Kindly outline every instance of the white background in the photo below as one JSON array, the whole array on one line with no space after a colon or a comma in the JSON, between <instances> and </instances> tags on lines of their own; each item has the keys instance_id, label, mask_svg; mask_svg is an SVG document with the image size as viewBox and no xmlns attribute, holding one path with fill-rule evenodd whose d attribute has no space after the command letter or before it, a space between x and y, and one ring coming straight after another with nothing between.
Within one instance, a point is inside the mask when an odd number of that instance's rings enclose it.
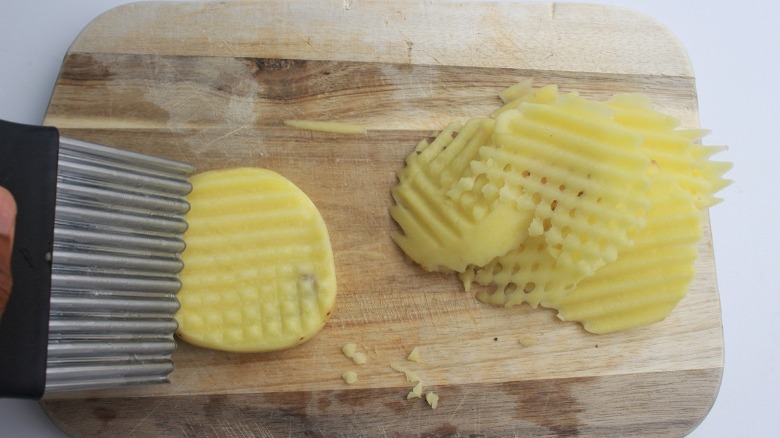
<instances>
[{"instance_id":1,"label":"white background","mask_svg":"<svg viewBox=\"0 0 780 438\"><path fill-rule=\"evenodd\" d=\"M708 144L729 145L730 150L716 158L735 162L735 167L727 176L735 182L720 194L727 200L710 211L723 316L725 348L725 370L719 395L709 415L690 437L776 437L780 426L780 271L779 195L774 191L780 187L780 156L775 151L780 145L780 84L777 77L780 72L780 1L665 1L615 0L595 2L623 6L643 12L665 25L678 37L688 52L696 75L701 125L713 131L706 139ZM41 123L64 55L79 31L98 15L128 0L3 0L0 4L0 119L32 124ZM36 402L4 399L0 401L0 437L60 437L64 436L42 412Z\"/></svg>"}]
</instances>

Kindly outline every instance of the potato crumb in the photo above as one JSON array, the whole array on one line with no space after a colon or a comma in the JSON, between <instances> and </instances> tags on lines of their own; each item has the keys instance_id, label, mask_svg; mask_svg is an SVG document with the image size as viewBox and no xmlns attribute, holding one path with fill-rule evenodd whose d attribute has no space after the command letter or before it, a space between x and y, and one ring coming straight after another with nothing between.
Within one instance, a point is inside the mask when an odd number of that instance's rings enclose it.
<instances>
[{"instance_id":1,"label":"potato crumb","mask_svg":"<svg viewBox=\"0 0 780 438\"><path fill-rule=\"evenodd\" d=\"M404 373L406 378L408 382L417 382L421 381L419 375L413 371L408 369L401 365L397 364L391 364L391 367L396 371Z\"/></svg>"},{"instance_id":2,"label":"potato crumb","mask_svg":"<svg viewBox=\"0 0 780 438\"><path fill-rule=\"evenodd\" d=\"M353 371L348 371L344 373L343 373L342 377L345 383L347 384L351 384L355 383L358 379L357 373Z\"/></svg>"},{"instance_id":3,"label":"potato crumb","mask_svg":"<svg viewBox=\"0 0 780 438\"><path fill-rule=\"evenodd\" d=\"M348 358L353 358L356 351L356 345L353 343L348 343L343 346L342 349L343 354Z\"/></svg>"},{"instance_id":4,"label":"potato crumb","mask_svg":"<svg viewBox=\"0 0 780 438\"><path fill-rule=\"evenodd\" d=\"M436 409L437 405L438 405L439 397L435 392L429 391L426 395L425 399L431 407L432 409Z\"/></svg>"},{"instance_id":5,"label":"potato crumb","mask_svg":"<svg viewBox=\"0 0 780 438\"><path fill-rule=\"evenodd\" d=\"M419 356L419 352L417 347L414 347L411 351L409 355L407 357L408 360L415 362L419 362L420 357Z\"/></svg>"},{"instance_id":6,"label":"potato crumb","mask_svg":"<svg viewBox=\"0 0 780 438\"><path fill-rule=\"evenodd\" d=\"M354 352L353 356L352 357L354 363L360 365L365 364L367 360L367 356L363 353L361 352Z\"/></svg>"},{"instance_id":7,"label":"potato crumb","mask_svg":"<svg viewBox=\"0 0 780 438\"><path fill-rule=\"evenodd\" d=\"M406 399L421 398L423 389L423 385L421 381L417 383L417 384L408 394Z\"/></svg>"}]
</instances>

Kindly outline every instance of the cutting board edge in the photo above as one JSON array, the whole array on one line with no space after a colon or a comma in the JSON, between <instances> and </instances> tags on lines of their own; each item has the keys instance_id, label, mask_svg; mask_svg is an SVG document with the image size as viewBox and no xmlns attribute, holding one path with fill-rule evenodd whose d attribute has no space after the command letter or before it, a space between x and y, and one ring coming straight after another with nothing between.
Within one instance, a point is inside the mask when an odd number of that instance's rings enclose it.
<instances>
[{"instance_id":1,"label":"cutting board edge","mask_svg":"<svg viewBox=\"0 0 780 438\"><path fill-rule=\"evenodd\" d=\"M536 57L520 59L533 64L532 69L629 74L637 74L649 67L656 69L654 75L694 77L694 72L689 55L680 40L672 30L654 17L632 8L592 3L524 2L520 1L496 2L455 1L442 3L447 6L470 5L480 4L482 8L514 7L518 9L543 8L539 15L549 10L550 20L555 20L556 15L572 16L579 12L593 14L604 21L615 18L635 20L634 27L643 28L657 39L655 45L664 49L665 64L655 63L650 67L644 62L648 54L634 51L620 54L614 53L610 57L569 70L556 68L557 64L544 61L553 57L554 53L535 47L530 50ZM190 15L195 16L204 11L217 17L226 9L236 9L262 3L269 5L285 4L284 0L220 2L215 1L201 2L178 1L174 2L144 1L140 0L114 7L98 15L81 30L69 47L67 53L74 52L93 53L119 50L108 39L92 38L92 32L100 32L103 27L111 29L120 40L126 39L116 28L118 20L125 21L128 14L136 20L145 18L136 11L155 7L165 11L180 7L194 8ZM241 42L221 40L204 45L195 45L195 50L185 54L195 56L220 56L227 46L234 56L249 58L286 58L278 55L278 49L266 54L262 48L264 43L250 40ZM159 41L146 39L142 46L130 45L120 49L122 53L147 54L176 54L185 47L191 46L182 38L176 43L171 36L166 36ZM391 60L411 64L427 64L410 55L410 38L402 30L389 47L392 52ZM291 59L354 61L359 59L349 56L338 58L325 55L316 55L309 40L285 41L286 47L296 43L291 50L305 55L289 57ZM335 0L328 0L333 8L343 7L350 10L346 5L350 4L354 7L385 8L381 0L361 1L357 4ZM440 63L433 57L429 57L429 63L435 65L460 65L457 56L449 62ZM566 42L571 45L579 42L575 36ZM485 64L486 67L507 67L503 65ZM631 34L630 29L624 29L627 35ZM674 53L668 51L669 47L674 47ZM373 48L368 53L381 51ZM593 70L594 65L604 70ZM566 11L565 15L555 11ZM409 6L415 2L405 2Z\"/></svg>"},{"instance_id":2,"label":"cutting board edge","mask_svg":"<svg viewBox=\"0 0 780 438\"><path fill-rule=\"evenodd\" d=\"M711 385L714 387L714 391L709 402L709 406L706 411L707 413L711 409L712 405L717 397L718 393L720 389L720 385L723 373L723 366L719 367L705 368L711 370L717 370L718 374L717 385ZM723 356L723 341L722 318L722 314L719 312L718 314L721 319L719 322L720 332L720 358L722 362ZM688 77L693 79L693 73L690 67L690 61L688 58L686 53L687 68L681 68L680 71L687 71L689 72L680 76L684 77ZM82 30L82 32L68 51L69 54L74 47L80 47L76 44L82 36L86 36L85 35ZM716 296L718 300L718 307L720 307L720 298L719 293L717 287L717 282L716 279L714 284L715 288ZM706 417L706 413L698 420L697 424L692 426L688 432L693 429ZM150 4L162 4L157 2L139 2L137 3ZM104 416L100 418L103 421L111 420ZM114 9L120 9L127 6L133 3L121 6ZM93 412L93 415L98 414L102 414L99 412ZM579 71L575 69L576 70L565 70L574 72ZM711 228L711 224L707 223L707 227ZM625 376L629 376L632 374L622 374ZM664 373L664 371L660 371L656 373ZM693 92L696 93L695 86ZM46 413L49 414L48 409L44 409L48 412ZM702 405L698 407L704 407L703 403ZM709 250L712 251L711 245ZM539 68L537 69L541 70L544 68ZM693 110L697 111L697 107ZM67 432L70 433L77 435L72 432ZM626 74L633 74L631 73L623 73ZM697 120L699 115L696 115ZM49 112L47 109L47 116ZM166 2L165 5L169 5ZM187 397L186 395L181 397ZM90 399L86 401L91 401ZM691 369L692 371L695 369Z\"/></svg>"},{"instance_id":3,"label":"cutting board edge","mask_svg":"<svg viewBox=\"0 0 780 438\"><path fill-rule=\"evenodd\" d=\"M48 417L65 432L73 436L82 436L87 429L95 436L111 436L112 425L124 430L131 427L162 433L167 424L143 424L156 416L181 415L176 430L191 426L193 421L213 421L222 427L239 427L249 430L261 430L266 427L261 418L284 419L292 430L325 430L327 425L340 427L372 412L361 412L359 401L374 397L384 402L375 405L395 411L396 416L406 418L423 433L426 427L446 427L455 432L472 427L475 416L481 420L481 432L518 433L529 436L539 432L538 427L569 429L569 435L610 431L625 436L646 436L654 430L666 436L684 436L696 428L709 414L717 397L722 377L722 367L681 371L690 387L700 389L705 385L713 391L691 394L686 387L669 385L680 378L665 373L653 372L640 374L656 383L645 385L633 375L616 376L612 379L595 377L587 378L545 379L504 384L479 384L460 386L439 385L431 388L441 396L438 408L432 411L422 400L405 400L407 388L352 389L289 393L253 394L206 394L191 396L176 395L156 398L154 403L139 403L135 397L67 399L45 399L39 403ZM645 404L654 397L669 398L662 412L652 416L647 415ZM537 414L535 404L551 402L567 407L558 415ZM508 403L515 403L516 415L509 419L492 415L490 405L504 407ZM250 407L257 415L237 418L224 418L224 411L240 411ZM370 424L365 429L347 436L373 436L372 427L387 430L387 425ZM82 423L71 423L60 421L63 411L87 420ZM479 400L482 404L477 411L470 410L469 399ZM652 388L659 385L668 388L669 396ZM633 434L628 431L626 424L638 428ZM613 384L626 390L616 393ZM268 427L284 428L288 426L276 424ZM470 434L480 431L466 430Z\"/></svg>"}]
</instances>

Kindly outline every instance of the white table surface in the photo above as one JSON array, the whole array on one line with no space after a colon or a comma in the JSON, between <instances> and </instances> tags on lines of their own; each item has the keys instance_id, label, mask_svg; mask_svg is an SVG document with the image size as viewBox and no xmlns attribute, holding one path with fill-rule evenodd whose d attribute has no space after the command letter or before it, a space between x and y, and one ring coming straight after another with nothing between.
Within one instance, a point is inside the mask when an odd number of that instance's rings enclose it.
<instances>
[{"instance_id":1,"label":"white table surface","mask_svg":"<svg viewBox=\"0 0 780 438\"><path fill-rule=\"evenodd\" d=\"M705 140L710 144L727 144L731 148L716 158L735 162L735 167L727 176L736 182L720 193L726 201L710 210L723 319L725 348L725 370L719 394L711 411L690 437L777 437L780 426L780 236L774 229L780 222L780 197L773 192L780 184L780 135L776 129L780 124L780 32L776 27L780 19L780 1L668 1L613 0L592 2L622 6L643 12L668 27L687 49L696 75L701 125L713 131ZM129 0L1 0L0 14L0 119L32 124L41 123L64 55L79 31L98 15ZM60 437L64 436L33 401L0 399L0 437Z\"/></svg>"}]
</instances>

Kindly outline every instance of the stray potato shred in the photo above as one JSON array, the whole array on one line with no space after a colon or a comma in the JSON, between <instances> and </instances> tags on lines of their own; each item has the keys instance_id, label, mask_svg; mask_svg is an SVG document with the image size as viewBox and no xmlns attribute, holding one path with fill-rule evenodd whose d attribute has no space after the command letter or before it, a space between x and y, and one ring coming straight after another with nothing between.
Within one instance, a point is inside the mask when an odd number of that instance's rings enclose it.
<instances>
[{"instance_id":1,"label":"stray potato shred","mask_svg":"<svg viewBox=\"0 0 780 438\"><path fill-rule=\"evenodd\" d=\"M284 120L284 124L294 128L313 131L317 131L341 134L347 134L354 135L365 134L368 130L364 127L349 123L330 121L301 120L296 119Z\"/></svg>"}]
</instances>

